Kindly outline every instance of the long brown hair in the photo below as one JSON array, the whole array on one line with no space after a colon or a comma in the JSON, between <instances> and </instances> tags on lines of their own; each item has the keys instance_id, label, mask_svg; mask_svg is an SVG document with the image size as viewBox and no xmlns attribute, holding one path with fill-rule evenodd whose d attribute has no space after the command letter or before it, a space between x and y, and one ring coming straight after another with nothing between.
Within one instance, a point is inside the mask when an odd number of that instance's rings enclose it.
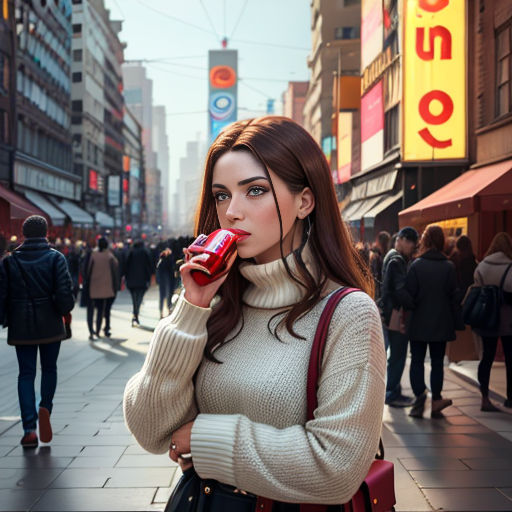
<instances>
[{"instance_id":1,"label":"long brown hair","mask_svg":"<svg viewBox=\"0 0 512 512\"><path fill-rule=\"evenodd\" d=\"M440 226L436 225L432 225L427 227L422 236L420 242L419 254L420 256L431 250L436 250L440 252L443 252L445 244L445 238L443 230Z\"/></svg>"},{"instance_id":2,"label":"long brown hair","mask_svg":"<svg viewBox=\"0 0 512 512\"><path fill-rule=\"evenodd\" d=\"M300 338L293 330L294 321L312 309L321 299L321 293L327 278L342 285L359 288L373 295L373 283L355 250L348 230L341 219L328 163L316 142L300 125L288 118L276 116L267 116L259 118L235 122L221 132L210 148L206 160L202 192L196 219L195 234L209 233L220 227L212 190L213 169L219 158L228 151L248 150L263 166L271 187L279 219L281 235L281 258L290 277L302 285L305 290L303 299L288 309L282 321L291 335ZM293 252L298 274L293 274L283 253L283 225L275 191L269 173L269 169L282 179L292 193L300 193L306 186L311 189L316 199L316 205L310 216L311 227L308 238L313 256L320 271L320 282L309 272L301 256L301 248ZM204 351L207 359L218 362L213 355L214 349L234 338L226 339L241 321L240 332L243 327L243 295L249 283L240 273L238 268L242 260L237 257L231 271L219 291L221 300L215 307L207 323L208 341Z\"/></svg>"},{"instance_id":3,"label":"long brown hair","mask_svg":"<svg viewBox=\"0 0 512 512\"><path fill-rule=\"evenodd\" d=\"M498 232L494 237L491 243L489 248L484 256L486 257L497 252L503 252L508 258L512 259L512 238L508 233L504 232Z\"/></svg>"}]
</instances>

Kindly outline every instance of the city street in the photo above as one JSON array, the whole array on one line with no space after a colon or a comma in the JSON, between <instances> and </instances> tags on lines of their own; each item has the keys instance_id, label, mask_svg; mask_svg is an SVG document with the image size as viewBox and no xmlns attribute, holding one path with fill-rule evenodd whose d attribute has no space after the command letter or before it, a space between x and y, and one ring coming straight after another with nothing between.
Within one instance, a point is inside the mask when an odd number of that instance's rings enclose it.
<instances>
[{"instance_id":1,"label":"city street","mask_svg":"<svg viewBox=\"0 0 512 512\"><path fill-rule=\"evenodd\" d=\"M88 342L84 308L74 308L73 339L63 343L59 360L59 381L52 418L54 438L51 444L24 452L18 444L22 433L16 393L17 366L14 349L5 344L6 330L2 331L0 353L0 511L108 511L161 510L181 472L167 455L151 455L141 449L124 426L121 401L125 382L141 366L152 331L157 322L157 290L154 286L145 297L140 328L130 328L130 298L125 291L117 297L112 314L113 337L92 343ZM480 413L477 388L447 369L444 396L452 398L456 406L447 409L444 420L412 420L404 409L385 409L383 437L387 458L395 463L395 485L398 511L512 511L512 413ZM408 378L405 374L403 381L407 391Z\"/></svg>"}]
</instances>

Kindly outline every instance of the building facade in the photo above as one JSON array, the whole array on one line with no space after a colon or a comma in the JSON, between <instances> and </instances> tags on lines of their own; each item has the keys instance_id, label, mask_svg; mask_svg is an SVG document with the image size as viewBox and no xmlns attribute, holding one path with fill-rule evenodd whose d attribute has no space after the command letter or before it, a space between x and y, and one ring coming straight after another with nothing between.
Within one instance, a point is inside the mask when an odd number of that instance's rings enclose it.
<instances>
[{"instance_id":1,"label":"building facade","mask_svg":"<svg viewBox=\"0 0 512 512\"><path fill-rule=\"evenodd\" d=\"M14 189L45 210L52 225L60 225L73 219L55 210L52 204L69 204L80 200L82 189L82 178L74 169L72 161L71 113L71 45L72 35L71 2L67 0L56 2L27 2L16 0L15 7L17 40L16 63L16 147L12 181Z\"/></svg>"},{"instance_id":2,"label":"building facade","mask_svg":"<svg viewBox=\"0 0 512 512\"><path fill-rule=\"evenodd\" d=\"M292 81L288 83L288 88L283 94L283 115L292 119L302 126L304 126L304 116L303 112L307 91L310 83L306 81L297 82L299 81Z\"/></svg>"},{"instance_id":3,"label":"building facade","mask_svg":"<svg viewBox=\"0 0 512 512\"><path fill-rule=\"evenodd\" d=\"M147 77L146 70L140 62L130 62L123 65L124 95L126 104L142 127L142 137L145 159L145 196L147 208L145 231L158 232L158 226L162 227L162 202L161 173L157 166L157 155L153 148L153 82Z\"/></svg>"},{"instance_id":4,"label":"building facade","mask_svg":"<svg viewBox=\"0 0 512 512\"><path fill-rule=\"evenodd\" d=\"M170 176L169 146L166 125L166 111L165 106L153 106L152 119L152 135L153 149L156 154L157 160L157 167L160 171L161 175L161 184L162 218L161 223L164 229L168 229L173 221L170 206L169 186Z\"/></svg>"},{"instance_id":5,"label":"building facade","mask_svg":"<svg viewBox=\"0 0 512 512\"><path fill-rule=\"evenodd\" d=\"M121 67L124 46L118 38L122 22L111 20L109 11L105 8L103 0L91 0L87 2L74 0L73 5L72 124L75 172L82 176L84 193L82 199L83 205L93 216L97 227L105 229L119 229L123 224L122 191L124 142L123 137L123 115L124 101L122 93L123 87Z\"/></svg>"},{"instance_id":6,"label":"building facade","mask_svg":"<svg viewBox=\"0 0 512 512\"><path fill-rule=\"evenodd\" d=\"M330 153L333 148L332 110L333 100L333 73L358 76L360 67L359 51L360 43L360 0L312 0L311 5L312 25L312 49L308 59L308 65L311 70L310 84L307 93L304 106L304 126L322 147L330 161Z\"/></svg>"},{"instance_id":7,"label":"building facade","mask_svg":"<svg viewBox=\"0 0 512 512\"><path fill-rule=\"evenodd\" d=\"M128 107L125 107L123 132L124 144L123 171L123 202L125 229L126 233L130 233L135 236L140 236L142 231L142 227L146 220L145 181L144 151L142 143L142 128L133 114ZM127 230L125 226L129 226Z\"/></svg>"}]
</instances>

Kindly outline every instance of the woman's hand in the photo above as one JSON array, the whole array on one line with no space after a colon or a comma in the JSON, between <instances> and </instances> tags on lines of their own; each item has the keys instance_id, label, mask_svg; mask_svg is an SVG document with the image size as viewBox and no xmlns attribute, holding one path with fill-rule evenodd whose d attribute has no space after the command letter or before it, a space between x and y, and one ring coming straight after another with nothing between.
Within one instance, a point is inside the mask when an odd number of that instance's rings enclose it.
<instances>
[{"instance_id":1,"label":"woman's hand","mask_svg":"<svg viewBox=\"0 0 512 512\"><path fill-rule=\"evenodd\" d=\"M222 273L220 278L209 284L204 286L198 285L191 276L191 270L198 270L204 268L194 261L194 256L191 256L187 249L183 250L186 258L186 262L180 268L181 277L185 292L184 296L187 301L199 307L208 308L212 300L220 287L224 282L230 269L236 258L236 251L226 263L226 270Z\"/></svg>"},{"instance_id":2,"label":"woman's hand","mask_svg":"<svg viewBox=\"0 0 512 512\"><path fill-rule=\"evenodd\" d=\"M185 471L193 466L193 462L189 459L185 459L181 456L190 454L191 449L190 445L191 441L191 433L194 422L194 420L185 424L171 434L171 444L169 452L169 455L172 460L180 465L182 471Z\"/></svg>"}]
</instances>

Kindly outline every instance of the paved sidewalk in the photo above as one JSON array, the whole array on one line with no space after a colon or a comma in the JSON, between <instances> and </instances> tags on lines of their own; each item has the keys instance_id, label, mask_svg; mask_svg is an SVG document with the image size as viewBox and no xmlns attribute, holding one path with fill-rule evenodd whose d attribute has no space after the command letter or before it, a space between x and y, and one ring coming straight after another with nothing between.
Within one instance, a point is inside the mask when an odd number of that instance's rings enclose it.
<instances>
[{"instance_id":1,"label":"paved sidewalk","mask_svg":"<svg viewBox=\"0 0 512 512\"><path fill-rule=\"evenodd\" d=\"M119 295L112 312L112 339L89 343L84 309L76 308L73 313L73 339L63 343L59 360L59 381L52 418L55 434L51 444L23 452L19 444L22 433L16 391L17 365L14 349L5 344L6 330L0 332L0 511L103 511L162 510L181 471L166 455L153 456L140 448L124 426L121 403L125 382L141 367L151 336L151 331L158 322L157 290L153 287L146 295L141 316L142 328L131 328L130 298L125 291ZM383 435L387 458L395 463L395 482L398 511L512 511L512 413L482 413L479 409L479 396L476 388L447 370L445 396L453 399L456 406L449 408L445 420L417 420L407 417L407 410L386 408ZM404 375L404 387L409 379Z\"/></svg>"}]
</instances>

